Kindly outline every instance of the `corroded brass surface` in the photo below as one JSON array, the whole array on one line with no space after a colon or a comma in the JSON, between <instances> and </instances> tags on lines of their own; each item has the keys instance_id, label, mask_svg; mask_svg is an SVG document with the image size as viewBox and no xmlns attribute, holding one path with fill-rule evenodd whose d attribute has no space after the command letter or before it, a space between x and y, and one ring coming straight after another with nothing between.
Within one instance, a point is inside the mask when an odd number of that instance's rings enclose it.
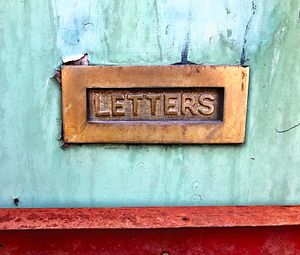
<instances>
[{"instance_id":1,"label":"corroded brass surface","mask_svg":"<svg viewBox=\"0 0 300 255\"><path fill-rule=\"evenodd\" d=\"M173 88L155 89L152 88L148 89L88 89L87 91L88 101L88 120L94 122L123 120L124 121L175 121L180 120L203 121L222 121L223 105L223 88Z\"/></svg>"},{"instance_id":2,"label":"corroded brass surface","mask_svg":"<svg viewBox=\"0 0 300 255\"><path fill-rule=\"evenodd\" d=\"M147 67L143 66L123 67L77 66L64 66L62 70L63 114L64 136L65 142L72 143L204 143L244 143L248 83L248 68L237 66L165 66Z\"/></svg>"}]
</instances>

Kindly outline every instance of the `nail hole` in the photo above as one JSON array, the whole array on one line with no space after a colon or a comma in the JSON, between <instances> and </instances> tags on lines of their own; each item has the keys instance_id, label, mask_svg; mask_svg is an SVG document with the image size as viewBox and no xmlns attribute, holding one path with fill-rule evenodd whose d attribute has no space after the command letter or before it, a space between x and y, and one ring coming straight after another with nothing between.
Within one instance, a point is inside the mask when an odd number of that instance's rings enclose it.
<instances>
[{"instance_id":1,"label":"nail hole","mask_svg":"<svg viewBox=\"0 0 300 255\"><path fill-rule=\"evenodd\" d=\"M185 221L189 221L189 218L187 217L182 217L182 220Z\"/></svg>"}]
</instances>

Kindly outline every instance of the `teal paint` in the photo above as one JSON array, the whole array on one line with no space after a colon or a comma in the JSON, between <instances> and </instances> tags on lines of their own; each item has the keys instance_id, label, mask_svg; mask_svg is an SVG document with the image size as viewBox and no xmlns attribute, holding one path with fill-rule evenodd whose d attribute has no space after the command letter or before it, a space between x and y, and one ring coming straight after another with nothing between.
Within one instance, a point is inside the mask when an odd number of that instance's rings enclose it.
<instances>
[{"instance_id":1,"label":"teal paint","mask_svg":"<svg viewBox=\"0 0 300 255\"><path fill-rule=\"evenodd\" d=\"M300 39L300 0L278 1L255 1L256 6L255 14L250 0L175 1L167 0L100 1L94 0L79 1L53 0L44 1L14 0L9 1L1 0L0 5L0 52L1 56L0 81L1 86L0 101L0 207L14 207L13 198L19 197L19 207L145 206L154 205L242 205L265 204L300 204L300 126L282 134L275 131L290 128L300 122L300 85L299 43ZM242 145L155 146L149 145L89 145L75 146L64 150L60 149L61 104L59 87L52 77L63 56L73 54L88 52L92 63L99 64L132 65L164 65L180 61L180 53L188 42L189 48L188 59L193 62L208 64L239 64L243 45L251 70L246 143Z\"/></svg>"}]
</instances>

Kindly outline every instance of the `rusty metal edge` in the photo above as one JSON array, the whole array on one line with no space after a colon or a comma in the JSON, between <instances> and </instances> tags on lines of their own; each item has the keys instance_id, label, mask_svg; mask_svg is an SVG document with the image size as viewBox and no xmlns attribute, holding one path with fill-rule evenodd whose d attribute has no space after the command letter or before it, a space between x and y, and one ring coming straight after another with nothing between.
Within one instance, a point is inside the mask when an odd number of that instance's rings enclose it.
<instances>
[{"instance_id":1,"label":"rusty metal edge","mask_svg":"<svg viewBox=\"0 0 300 255\"><path fill-rule=\"evenodd\" d=\"M175 228L225 227L246 227L269 226L279 226L300 225L300 206L196 206L189 206L187 207L139 207L117 208L54 208L0 209L0 230L25 230L48 229L152 229Z\"/></svg>"}]
</instances>

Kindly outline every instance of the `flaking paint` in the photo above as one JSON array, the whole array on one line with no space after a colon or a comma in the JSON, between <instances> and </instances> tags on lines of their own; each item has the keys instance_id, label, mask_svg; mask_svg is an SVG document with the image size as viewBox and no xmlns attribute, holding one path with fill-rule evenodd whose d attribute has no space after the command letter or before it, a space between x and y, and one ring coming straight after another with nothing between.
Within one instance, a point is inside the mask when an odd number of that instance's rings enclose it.
<instances>
[{"instance_id":1,"label":"flaking paint","mask_svg":"<svg viewBox=\"0 0 300 255\"><path fill-rule=\"evenodd\" d=\"M15 0L0 0L0 82L1 86L0 101L0 207L15 207L14 199L19 198L18 207L62 207L172 205L211 205L300 204L300 127L279 134L276 130L285 130L300 123L299 49L300 33L300 0L280 0L254 1L256 9L253 15L253 1L245 0L204 1L168 0L99 1L95 0L78 1L54 0L43 1ZM188 47L188 60L195 63L214 64L239 64L244 47L246 64L250 65L250 83L246 140L245 145L181 145L156 146L146 145L91 145L73 146L64 150L60 148L61 107L59 86L52 77L63 56L88 52L92 64L135 65L165 65L181 61L181 52Z\"/></svg>"}]
</instances>

